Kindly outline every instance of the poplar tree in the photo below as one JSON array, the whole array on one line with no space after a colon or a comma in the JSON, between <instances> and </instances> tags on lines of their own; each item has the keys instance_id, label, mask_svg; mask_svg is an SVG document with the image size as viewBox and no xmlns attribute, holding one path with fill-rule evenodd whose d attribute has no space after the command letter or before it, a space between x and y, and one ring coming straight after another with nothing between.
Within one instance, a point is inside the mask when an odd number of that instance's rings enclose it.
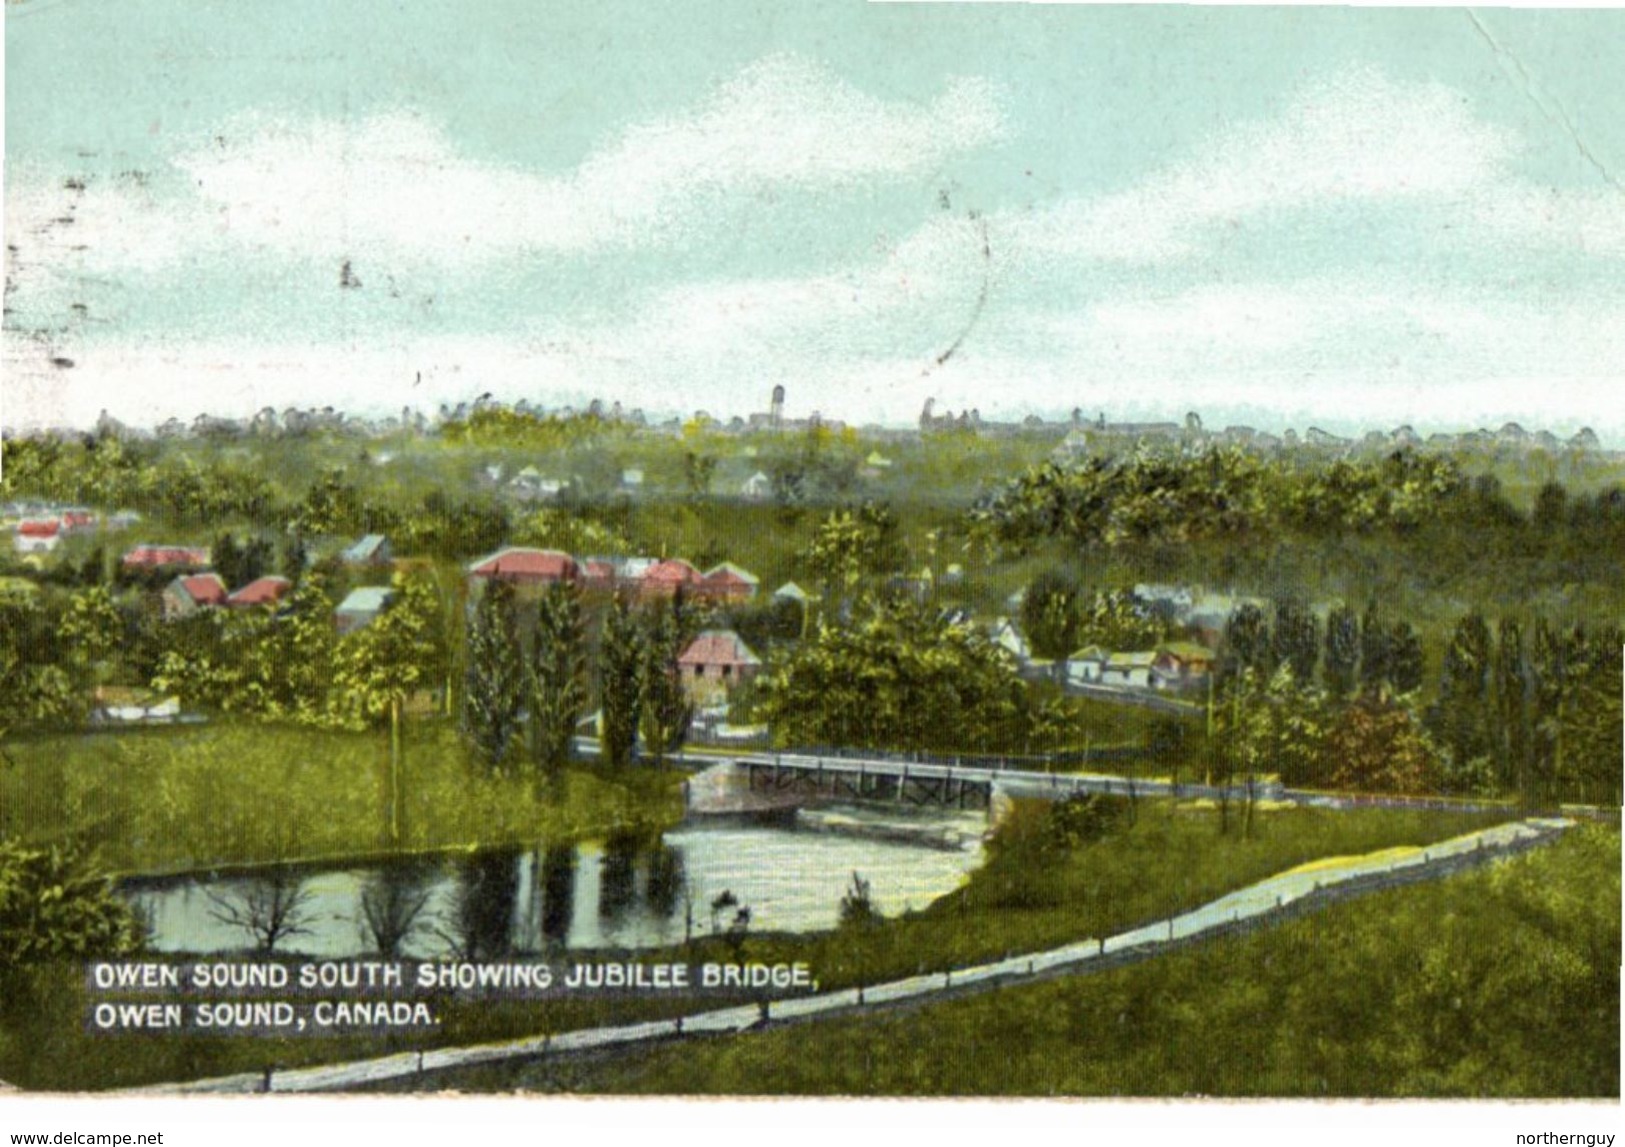
<instances>
[{"instance_id":1,"label":"poplar tree","mask_svg":"<svg viewBox=\"0 0 1625 1147\"><path fill-rule=\"evenodd\" d=\"M1492 685L1498 772L1503 788L1528 797L1528 755L1529 751L1527 690L1521 629L1515 619L1502 618L1498 626Z\"/></svg>"},{"instance_id":2,"label":"poplar tree","mask_svg":"<svg viewBox=\"0 0 1625 1147\"><path fill-rule=\"evenodd\" d=\"M1387 636L1386 645L1388 664L1388 680L1395 693L1402 695L1413 693L1421 687L1424 671L1423 652L1419 635L1408 622L1401 621L1395 624Z\"/></svg>"},{"instance_id":3,"label":"poplar tree","mask_svg":"<svg viewBox=\"0 0 1625 1147\"><path fill-rule=\"evenodd\" d=\"M1274 623L1270 633L1269 645L1271 669L1283 664L1290 664L1295 680L1306 683L1312 681L1320 653L1320 639L1313 616L1302 601L1294 598L1281 598L1276 601Z\"/></svg>"},{"instance_id":4,"label":"poplar tree","mask_svg":"<svg viewBox=\"0 0 1625 1147\"><path fill-rule=\"evenodd\" d=\"M1360 648L1360 626L1354 611L1346 605L1339 605L1327 617L1323 677L1328 692L1335 698L1344 698L1353 692L1357 683Z\"/></svg>"},{"instance_id":5,"label":"poplar tree","mask_svg":"<svg viewBox=\"0 0 1625 1147\"><path fill-rule=\"evenodd\" d=\"M513 587L499 579L489 579L480 595L467 638L467 670L462 709L462 729L474 757L489 770L500 772L505 770L513 742L519 733L525 688L524 666L516 635L516 611Z\"/></svg>"},{"instance_id":6,"label":"poplar tree","mask_svg":"<svg viewBox=\"0 0 1625 1147\"><path fill-rule=\"evenodd\" d=\"M572 587L556 583L541 599L530 651L529 695L531 759L540 774L554 775L564 768L571 757L575 729L586 703L585 662L583 647L583 623L579 598Z\"/></svg>"},{"instance_id":7,"label":"poplar tree","mask_svg":"<svg viewBox=\"0 0 1625 1147\"><path fill-rule=\"evenodd\" d=\"M1392 640L1374 600L1368 603L1361 620L1360 643L1360 683L1363 690L1371 692L1379 691L1384 686L1392 686Z\"/></svg>"},{"instance_id":8,"label":"poplar tree","mask_svg":"<svg viewBox=\"0 0 1625 1147\"><path fill-rule=\"evenodd\" d=\"M1491 661L1493 653L1490 630L1482 614L1474 610L1458 622L1446 650L1442 666L1438 698L1431 712L1431 731L1446 750L1452 772L1452 780L1458 788L1474 788L1489 779L1478 774L1486 764L1490 745L1486 719Z\"/></svg>"},{"instance_id":9,"label":"poplar tree","mask_svg":"<svg viewBox=\"0 0 1625 1147\"><path fill-rule=\"evenodd\" d=\"M601 741L603 758L611 767L629 764L636 740L642 694L642 669L643 655L640 628L630 603L624 596L617 596L605 616L600 647L599 686L601 717Z\"/></svg>"},{"instance_id":10,"label":"poplar tree","mask_svg":"<svg viewBox=\"0 0 1625 1147\"><path fill-rule=\"evenodd\" d=\"M1229 686L1250 669L1262 674L1270 663L1269 636L1264 615L1256 605L1247 602L1236 609L1227 620L1219 669L1220 683Z\"/></svg>"},{"instance_id":11,"label":"poplar tree","mask_svg":"<svg viewBox=\"0 0 1625 1147\"><path fill-rule=\"evenodd\" d=\"M674 600L657 606L647 630L641 713L641 729L644 743L652 753L656 764L663 765L667 753L677 751L685 737L693 716L693 705L682 683L678 659L681 654L685 638L680 602Z\"/></svg>"}]
</instances>

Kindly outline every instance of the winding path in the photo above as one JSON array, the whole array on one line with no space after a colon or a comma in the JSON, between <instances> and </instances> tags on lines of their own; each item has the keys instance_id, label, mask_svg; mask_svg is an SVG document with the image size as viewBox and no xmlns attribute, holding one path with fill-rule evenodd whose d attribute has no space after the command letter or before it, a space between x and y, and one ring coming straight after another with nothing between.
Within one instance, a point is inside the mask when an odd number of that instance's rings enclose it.
<instances>
[{"instance_id":1,"label":"winding path","mask_svg":"<svg viewBox=\"0 0 1625 1147\"><path fill-rule=\"evenodd\" d=\"M1312 910L1349 896L1446 875L1548 842L1575 822L1564 818L1534 818L1488 828L1424 847L1395 848L1358 856L1328 858L1310 862L1230 893L1187 912L1108 937L1086 939L1057 948L978 965L853 988L697 1012L678 1018L580 1030L468 1047L416 1051L351 1062L280 1071L271 1076L253 1073L136 1089L143 1093L276 1091L301 1092L340 1090L443 1070L517 1059L598 1051L692 1035L741 1032L768 1023L791 1022L921 1002L1003 986L1099 970L1150 957L1210 937Z\"/></svg>"}]
</instances>

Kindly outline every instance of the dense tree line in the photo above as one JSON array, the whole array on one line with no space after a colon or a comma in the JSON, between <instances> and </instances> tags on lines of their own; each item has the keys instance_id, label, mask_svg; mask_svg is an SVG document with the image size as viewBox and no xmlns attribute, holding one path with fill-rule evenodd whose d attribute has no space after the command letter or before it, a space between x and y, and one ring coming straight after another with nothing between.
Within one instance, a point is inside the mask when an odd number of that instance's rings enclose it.
<instances>
[{"instance_id":1,"label":"dense tree line","mask_svg":"<svg viewBox=\"0 0 1625 1147\"><path fill-rule=\"evenodd\" d=\"M979 536L1019 548L1042 538L1059 538L1078 544L1114 546L1293 533L1321 537L1380 532L1405 535L1433 523L1503 532L1533 530L1549 541L1563 536L1596 538L1598 529L1614 534L1625 528L1625 492L1616 487L1591 497L1573 497L1557 482L1542 487L1528 515L1515 510L1491 475L1469 480L1454 457L1405 449L1377 458L1339 459L1323 465L1294 455L1264 456L1234 448L1212 447L1188 456L1141 451L1122 457L1092 457L1075 464L1049 463L1034 467L982 497L969 515L969 528Z\"/></svg>"},{"instance_id":2,"label":"dense tree line","mask_svg":"<svg viewBox=\"0 0 1625 1147\"><path fill-rule=\"evenodd\" d=\"M469 622L466 675L460 726L474 758L497 773L527 767L537 778L556 776L572 756L574 738L596 688L603 759L613 767L630 763L641 740L644 752L657 764L683 744L694 708L680 678L677 659L694 635L697 620L680 595L638 608L625 596L618 596L603 610L595 659L589 654L586 619L577 591L566 585L550 586L537 601L533 619L523 620L514 589L505 582L493 581L480 590Z\"/></svg>"},{"instance_id":3,"label":"dense tree line","mask_svg":"<svg viewBox=\"0 0 1625 1147\"><path fill-rule=\"evenodd\" d=\"M1239 775L1276 774L1289 784L1364 790L1520 797L1543 807L1565 801L1615 805L1620 802L1620 629L1559 629L1543 619L1535 620L1528 642L1518 619L1504 617L1494 628L1475 610L1457 621L1443 656L1433 700L1424 706L1420 694L1424 673L1420 641L1407 622L1386 623L1374 604L1356 622L1347 606L1332 609L1317 641L1313 619L1300 603L1282 600L1269 620L1257 606L1243 605L1230 618L1217 674L1214 712L1224 771Z\"/></svg>"}]
</instances>

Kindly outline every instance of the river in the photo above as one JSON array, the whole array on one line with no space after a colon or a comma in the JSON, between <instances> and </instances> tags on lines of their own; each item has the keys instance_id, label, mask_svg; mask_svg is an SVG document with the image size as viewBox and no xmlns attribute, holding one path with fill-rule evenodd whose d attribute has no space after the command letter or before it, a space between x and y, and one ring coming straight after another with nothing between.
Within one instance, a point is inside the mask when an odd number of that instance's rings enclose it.
<instances>
[{"instance_id":1,"label":"river","mask_svg":"<svg viewBox=\"0 0 1625 1147\"><path fill-rule=\"evenodd\" d=\"M869 882L872 903L886 916L920 908L958 887L983 858L980 845L950 849L809 831L781 818L707 818L684 823L656 838L620 837L553 847L546 845L354 865L281 869L283 903L297 896L294 921L301 930L277 941L276 952L342 959L377 952L379 928L405 934L396 954L423 958L659 947L725 929L747 909L749 931L809 932L833 928L855 872ZM273 872L130 879L120 889L151 927L151 947L159 951L210 954L252 949L253 933L229 917L264 916L278 894Z\"/></svg>"}]
</instances>

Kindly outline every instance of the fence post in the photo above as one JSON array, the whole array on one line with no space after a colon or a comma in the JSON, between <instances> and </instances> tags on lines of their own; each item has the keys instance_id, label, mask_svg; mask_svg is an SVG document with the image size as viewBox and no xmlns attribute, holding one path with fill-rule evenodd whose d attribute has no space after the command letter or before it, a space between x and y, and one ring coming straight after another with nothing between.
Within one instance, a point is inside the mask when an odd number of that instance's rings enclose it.
<instances>
[{"instance_id":1,"label":"fence post","mask_svg":"<svg viewBox=\"0 0 1625 1147\"><path fill-rule=\"evenodd\" d=\"M1104 954L1104 937L1097 939L1097 954L1102 955Z\"/></svg>"}]
</instances>

